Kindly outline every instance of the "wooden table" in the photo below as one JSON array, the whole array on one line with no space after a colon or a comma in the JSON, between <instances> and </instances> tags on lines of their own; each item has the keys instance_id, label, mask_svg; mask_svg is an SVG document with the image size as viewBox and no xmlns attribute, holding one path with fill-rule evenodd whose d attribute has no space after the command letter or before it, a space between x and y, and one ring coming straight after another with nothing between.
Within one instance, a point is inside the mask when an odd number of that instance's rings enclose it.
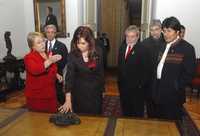
<instances>
[{"instance_id":1,"label":"wooden table","mask_svg":"<svg viewBox=\"0 0 200 136\"><path fill-rule=\"evenodd\" d=\"M80 116L81 121L81 125L75 125L58 127L51 123L49 123L49 117L51 114L44 113L30 112L25 112L15 120L10 123L6 126L0 129L0 135L7 136L178 136L180 135L175 123L174 122L164 121L149 120L133 119L116 118L87 116Z\"/></svg>"},{"instance_id":2,"label":"wooden table","mask_svg":"<svg viewBox=\"0 0 200 136\"><path fill-rule=\"evenodd\" d=\"M115 136L180 136L179 132L176 126L176 123L174 122L165 121L151 120L133 119L118 119L116 125L115 132Z\"/></svg>"},{"instance_id":3,"label":"wooden table","mask_svg":"<svg viewBox=\"0 0 200 136\"><path fill-rule=\"evenodd\" d=\"M0 135L7 136L14 136L12 135L19 136L102 136L106 127L107 122L108 118L98 117L94 117L82 116L80 117L81 121L81 125L74 125L62 127L55 126L54 124L50 123L49 122L49 118L50 114L42 113L31 112L27 112L22 115L23 116L18 117L15 121L11 123L4 128L0 130Z\"/></svg>"}]
</instances>

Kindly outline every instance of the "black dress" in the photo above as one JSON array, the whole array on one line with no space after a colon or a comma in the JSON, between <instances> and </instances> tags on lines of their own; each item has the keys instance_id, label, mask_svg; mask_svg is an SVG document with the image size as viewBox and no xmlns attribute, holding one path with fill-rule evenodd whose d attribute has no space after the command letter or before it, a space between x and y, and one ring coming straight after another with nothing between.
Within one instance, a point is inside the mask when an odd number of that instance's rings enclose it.
<instances>
[{"instance_id":1,"label":"black dress","mask_svg":"<svg viewBox=\"0 0 200 136\"><path fill-rule=\"evenodd\" d=\"M104 73L103 69L102 56L100 52L98 53L98 57L95 62L89 63L85 63L81 55L80 58L71 52L69 55L68 63L67 68L67 72L65 78L65 89L67 92L71 92L72 99L72 103L73 111L77 113L98 114L102 113L101 112L102 106L102 93L104 89Z\"/></svg>"}]
</instances>

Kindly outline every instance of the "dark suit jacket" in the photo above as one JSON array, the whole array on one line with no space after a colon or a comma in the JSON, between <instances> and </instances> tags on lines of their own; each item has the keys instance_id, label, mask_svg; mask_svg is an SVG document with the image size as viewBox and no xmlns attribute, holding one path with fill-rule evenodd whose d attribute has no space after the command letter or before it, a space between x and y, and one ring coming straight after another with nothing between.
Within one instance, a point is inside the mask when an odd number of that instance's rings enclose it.
<instances>
[{"instance_id":1,"label":"dark suit jacket","mask_svg":"<svg viewBox=\"0 0 200 136\"><path fill-rule=\"evenodd\" d=\"M118 60L118 83L120 91L122 88L122 91L124 87L131 89L132 88L142 87L144 84L146 79L145 78L145 70L144 66L145 62L143 54L143 46L140 45L140 43L138 43L133 47L132 52L128 57L126 61L125 58L125 54L127 46L128 45L124 42L119 49Z\"/></svg>"},{"instance_id":2,"label":"dark suit jacket","mask_svg":"<svg viewBox=\"0 0 200 136\"><path fill-rule=\"evenodd\" d=\"M153 37L149 37L145 39L144 39L141 44L143 45L144 49L144 57L145 55L147 62L146 60L145 67L147 71L146 74L147 72L146 78L147 76L147 81L145 85L145 95L149 98L151 98L152 88L151 88L153 80L154 79L153 76L154 69L158 68L157 67L158 61L158 55L161 48L165 46L165 42L162 36L160 39L154 39Z\"/></svg>"},{"instance_id":3,"label":"dark suit jacket","mask_svg":"<svg viewBox=\"0 0 200 136\"><path fill-rule=\"evenodd\" d=\"M58 72L61 76L63 74L63 70L66 64L67 64L67 60L68 52L67 48L65 44L57 40L56 41L54 45L52 50L53 54L53 55L58 54L62 56L62 59L61 60L57 62ZM47 49L47 42L46 44L46 51Z\"/></svg>"},{"instance_id":4,"label":"dark suit jacket","mask_svg":"<svg viewBox=\"0 0 200 136\"><path fill-rule=\"evenodd\" d=\"M180 40L173 44L170 48L167 55L163 68L162 72L162 76L160 80L156 80L156 75L157 68L155 68L154 73L154 78L155 80L153 86L153 98L156 103L163 104L169 104L167 103L176 104L183 104L185 101L185 88L191 81L194 75L195 67L195 61L196 57L195 56L195 52L193 46L184 40L180 39ZM162 55L166 47L164 45L160 51L158 58L158 64L162 56Z\"/></svg>"}]
</instances>

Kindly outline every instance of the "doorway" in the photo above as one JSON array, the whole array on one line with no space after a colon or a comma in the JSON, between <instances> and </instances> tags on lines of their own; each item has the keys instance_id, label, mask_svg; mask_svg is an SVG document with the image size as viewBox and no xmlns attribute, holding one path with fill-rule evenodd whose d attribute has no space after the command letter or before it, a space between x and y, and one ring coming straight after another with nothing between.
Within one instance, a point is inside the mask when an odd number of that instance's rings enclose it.
<instances>
[{"instance_id":1,"label":"doorway","mask_svg":"<svg viewBox=\"0 0 200 136\"><path fill-rule=\"evenodd\" d=\"M110 41L110 51L108 55L108 67L117 67L117 62L118 50L121 43L124 39L124 32L126 28L130 25L136 25L141 28L141 39L145 38L148 34L148 25L150 21L151 17L151 1L153 0L97 0L97 5L98 9L97 14L98 12L97 23L97 28L100 33L106 33Z\"/></svg>"}]
</instances>

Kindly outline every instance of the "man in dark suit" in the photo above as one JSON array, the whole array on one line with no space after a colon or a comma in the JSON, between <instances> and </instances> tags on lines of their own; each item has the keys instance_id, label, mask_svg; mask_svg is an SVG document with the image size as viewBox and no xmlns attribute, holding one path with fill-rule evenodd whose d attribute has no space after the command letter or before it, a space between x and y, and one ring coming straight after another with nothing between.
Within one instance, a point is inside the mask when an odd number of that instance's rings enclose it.
<instances>
[{"instance_id":1,"label":"man in dark suit","mask_svg":"<svg viewBox=\"0 0 200 136\"><path fill-rule=\"evenodd\" d=\"M194 75L195 67L195 51L193 46L189 43L181 38L179 37L180 33L181 25L178 19L174 17L169 17L164 20L162 24L163 33L166 44L160 50L158 58L158 63L157 67L154 72L154 80L152 93L152 97L156 107L156 117L161 118L173 120L182 120L182 108L185 101L185 87L190 84L192 79Z\"/></svg>"},{"instance_id":2,"label":"man in dark suit","mask_svg":"<svg viewBox=\"0 0 200 136\"><path fill-rule=\"evenodd\" d=\"M102 33L101 37L98 39L101 40L102 44L101 46L103 53L103 55L104 69L108 68L107 67L107 62L108 54L110 50L110 45L109 40L106 33Z\"/></svg>"},{"instance_id":3,"label":"man in dark suit","mask_svg":"<svg viewBox=\"0 0 200 136\"><path fill-rule=\"evenodd\" d=\"M65 102L65 94L64 94L62 89L63 87L63 71L67 62L68 51L65 44L59 41L55 38L56 36L56 27L53 25L47 25L45 28L45 32L47 40L46 45L46 51L54 55L54 54L58 54L62 56L62 58L61 60L57 62L58 72L57 76L59 77L57 81L56 82L57 95L58 101L61 105L62 104Z\"/></svg>"},{"instance_id":4,"label":"man in dark suit","mask_svg":"<svg viewBox=\"0 0 200 136\"><path fill-rule=\"evenodd\" d=\"M180 38L184 39L185 35L185 29L186 31L185 26L181 25L180 36Z\"/></svg>"},{"instance_id":5,"label":"man in dark suit","mask_svg":"<svg viewBox=\"0 0 200 136\"><path fill-rule=\"evenodd\" d=\"M150 24L150 37L147 38L142 41L142 45L144 46L145 50L145 56L148 60L146 64L146 67L148 71L146 76L147 76L148 79L145 85L145 102L147 110L148 117L154 117L155 115L154 104L151 98L152 92L151 94L152 90L151 86L153 81L153 70L157 67L158 55L159 51L162 46L164 46L165 41L164 40L162 32L161 22L162 21L154 19L156 20L152 20Z\"/></svg>"},{"instance_id":6,"label":"man in dark suit","mask_svg":"<svg viewBox=\"0 0 200 136\"><path fill-rule=\"evenodd\" d=\"M52 24L55 25L55 26L58 32L59 31L58 27L59 29L58 25L57 18L53 13L53 8L51 7L47 7L48 13L48 14L45 21L45 26Z\"/></svg>"},{"instance_id":7,"label":"man in dark suit","mask_svg":"<svg viewBox=\"0 0 200 136\"><path fill-rule=\"evenodd\" d=\"M142 117L144 114L144 96L143 85L145 81L145 74L144 65L145 61L143 55L143 51L142 47L138 41L139 37L139 30L137 26L133 25L131 25L126 29L125 34L126 38L125 42L123 42L119 49L118 64L118 84L120 96L120 100L122 108L123 115L126 116L133 116Z\"/></svg>"}]
</instances>

